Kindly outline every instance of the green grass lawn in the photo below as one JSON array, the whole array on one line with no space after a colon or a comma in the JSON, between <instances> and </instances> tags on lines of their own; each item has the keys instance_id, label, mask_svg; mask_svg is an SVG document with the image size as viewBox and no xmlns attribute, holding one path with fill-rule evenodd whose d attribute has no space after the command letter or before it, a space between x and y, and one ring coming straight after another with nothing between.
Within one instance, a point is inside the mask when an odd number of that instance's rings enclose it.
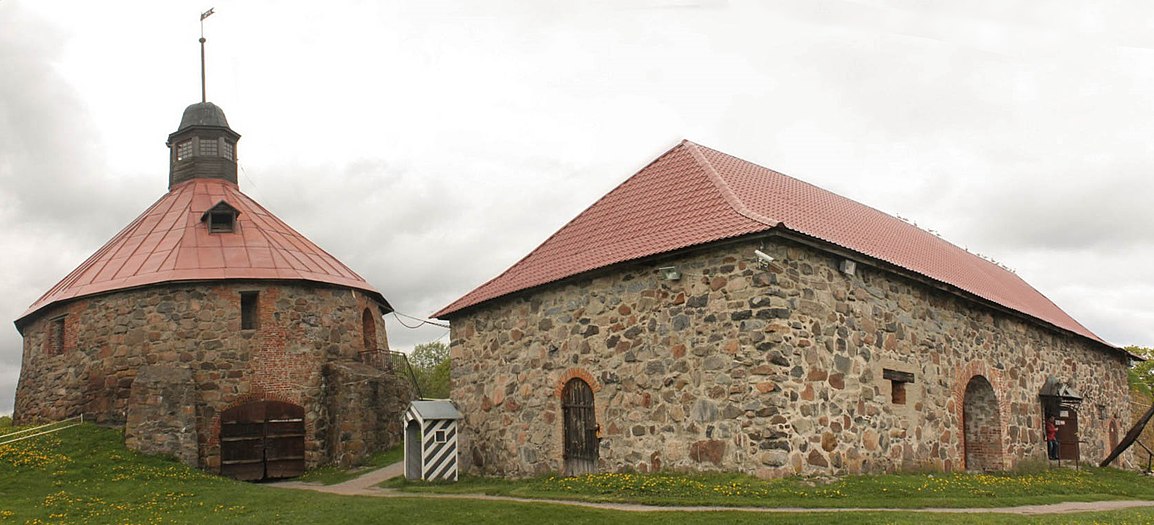
<instances>
[{"instance_id":1,"label":"green grass lawn","mask_svg":"<svg viewBox=\"0 0 1154 525\"><path fill-rule=\"evenodd\" d=\"M119 431L86 425L0 447L0 524L79 523L349 523L446 524L505 523L561 523L610 525L620 523L789 523L922 524L929 519L942 524L984 523L1154 523L1154 511L1126 511L1055 516L1024 516L985 514L921 514L905 512L860 512L832 513L662 512L634 513L543 504L407 497L378 498L338 496L237 482L206 474L162 458L142 456L124 449ZM1090 473L1096 491L1109 486L1113 497L1147 496L1150 490L1144 486L1122 490L1121 483L1149 485L1147 478L1097 471ZM551 497L569 490L582 495L598 491L637 490L604 485L614 477L571 480L588 486L565 486L571 481L543 478L535 482ZM682 497L679 503L687 504L709 492ZM480 481L467 481L452 490L481 485ZM907 489L917 491L911 476ZM829 490L832 484L808 490ZM710 479L666 476L670 479ZM848 485L834 490L858 490ZM884 478L877 478L872 485L879 486ZM844 498L827 498L831 501L849 501ZM724 499L710 504L731 504ZM760 504L781 504L770 499Z\"/></svg>"},{"instance_id":2,"label":"green grass lawn","mask_svg":"<svg viewBox=\"0 0 1154 525\"><path fill-rule=\"evenodd\" d=\"M487 478L464 478L458 483L421 483L396 479L385 482L381 486L414 492L467 493L604 502L626 502L662 505L765 506L815 508L856 508L999 507L1078 501L1133 499L1154 500L1154 479L1135 473L1110 469L1084 468L1080 470L1062 468L1026 474L911 474L846 477L826 484L800 478L764 480L738 474L599 474L576 477L548 476L516 481Z\"/></svg>"}]
</instances>

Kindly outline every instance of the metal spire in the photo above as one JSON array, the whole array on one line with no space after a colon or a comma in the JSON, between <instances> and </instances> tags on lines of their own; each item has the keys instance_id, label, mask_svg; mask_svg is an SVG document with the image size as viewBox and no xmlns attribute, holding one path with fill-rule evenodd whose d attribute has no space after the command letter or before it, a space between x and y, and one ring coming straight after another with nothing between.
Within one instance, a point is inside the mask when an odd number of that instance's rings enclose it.
<instances>
[{"instance_id":1,"label":"metal spire","mask_svg":"<svg viewBox=\"0 0 1154 525\"><path fill-rule=\"evenodd\" d=\"M206 95L205 64L205 45L206 39L204 38L203 23L206 18L214 14L214 8L211 8L200 15L200 37L199 39L200 45L201 65L202 103L207 102Z\"/></svg>"}]
</instances>

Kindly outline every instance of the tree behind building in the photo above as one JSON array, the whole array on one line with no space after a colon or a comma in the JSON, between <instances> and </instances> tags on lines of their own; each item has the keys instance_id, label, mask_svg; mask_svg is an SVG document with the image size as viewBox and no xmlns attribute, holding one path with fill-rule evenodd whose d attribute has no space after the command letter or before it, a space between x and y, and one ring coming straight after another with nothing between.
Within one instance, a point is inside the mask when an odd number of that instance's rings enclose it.
<instances>
[{"instance_id":1,"label":"tree behind building","mask_svg":"<svg viewBox=\"0 0 1154 525\"><path fill-rule=\"evenodd\" d=\"M438 341L416 345L409 355L409 360L423 397L435 399L448 399L450 391L450 359L448 346Z\"/></svg>"}]
</instances>

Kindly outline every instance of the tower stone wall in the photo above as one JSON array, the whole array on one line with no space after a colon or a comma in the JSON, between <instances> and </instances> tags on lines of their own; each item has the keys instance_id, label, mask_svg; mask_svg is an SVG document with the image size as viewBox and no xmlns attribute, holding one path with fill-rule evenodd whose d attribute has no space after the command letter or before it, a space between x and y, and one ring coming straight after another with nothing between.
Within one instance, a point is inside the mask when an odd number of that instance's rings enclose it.
<instances>
[{"instance_id":1,"label":"tower stone wall","mask_svg":"<svg viewBox=\"0 0 1154 525\"><path fill-rule=\"evenodd\" d=\"M249 401L272 400L292 402L305 408L307 464L353 463L374 450L394 445L401 438L399 418L412 394L408 385L388 369L386 331L376 302L358 290L317 284L267 281L222 281L159 285L78 299L47 307L23 328L24 348L21 377L16 394L15 417L18 424L59 419L84 414L85 418L102 424L126 425L126 441L135 448L172 455L211 470L220 468L219 417L223 410ZM257 294L257 324L255 329L241 329L241 294ZM180 421L194 421L194 440L179 436ZM63 321L63 344L54 342L53 330ZM373 322L366 342L364 321ZM369 390L373 395L348 395Z\"/></svg>"}]
</instances>

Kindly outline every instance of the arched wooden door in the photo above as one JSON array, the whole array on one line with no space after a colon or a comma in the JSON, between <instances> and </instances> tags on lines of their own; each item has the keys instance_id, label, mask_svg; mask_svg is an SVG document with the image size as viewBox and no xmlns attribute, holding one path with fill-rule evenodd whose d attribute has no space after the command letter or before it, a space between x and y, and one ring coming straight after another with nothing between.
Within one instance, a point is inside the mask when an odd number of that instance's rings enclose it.
<instances>
[{"instance_id":1,"label":"arched wooden door","mask_svg":"<svg viewBox=\"0 0 1154 525\"><path fill-rule=\"evenodd\" d=\"M598 443L593 392L586 382L578 378L573 378L565 384L562 393L563 431L563 454L565 465L565 474L570 475L579 475L596 472L598 457Z\"/></svg>"},{"instance_id":2,"label":"arched wooden door","mask_svg":"<svg viewBox=\"0 0 1154 525\"><path fill-rule=\"evenodd\" d=\"M276 401L257 401L225 410L221 416L220 440L221 450L221 475L247 481L293 477L303 474L305 470L304 445L305 432L304 409L298 405Z\"/></svg>"}]
</instances>

